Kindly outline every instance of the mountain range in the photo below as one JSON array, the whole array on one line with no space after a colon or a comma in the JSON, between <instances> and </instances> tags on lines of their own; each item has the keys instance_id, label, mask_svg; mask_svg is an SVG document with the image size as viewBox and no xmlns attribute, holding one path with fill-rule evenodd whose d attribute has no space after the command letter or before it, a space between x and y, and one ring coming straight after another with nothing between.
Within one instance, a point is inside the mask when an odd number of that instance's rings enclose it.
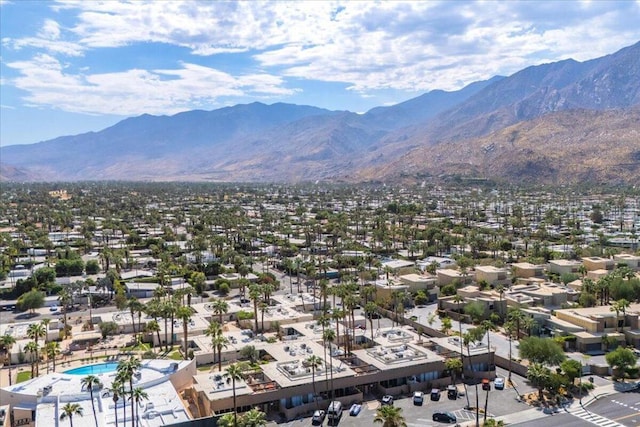
<instances>
[{"instance_id":1,"label":"mountain range","mask_svg":"<svg viewBox=\"0 0 640 427\"><path fill-rule=\"evenodd\" d=\"M307 181L354 182L408 180L422 180L426 177L469 177L514 183L565 184L586 183L627 184L640 182L640 42L610 55L584 62L569 60L528 67L512 75L473 83L458 91L448 92L436 90L392 106L375 108L363 114L281 103L267 105L260 103L233 106L211 111L189 111L170 116L145 115L126 119L102 131L62 137L30 145L0 147L0 179L19 181L64 181L97 180L299 182Z\"/></svg>"}]
</instances>

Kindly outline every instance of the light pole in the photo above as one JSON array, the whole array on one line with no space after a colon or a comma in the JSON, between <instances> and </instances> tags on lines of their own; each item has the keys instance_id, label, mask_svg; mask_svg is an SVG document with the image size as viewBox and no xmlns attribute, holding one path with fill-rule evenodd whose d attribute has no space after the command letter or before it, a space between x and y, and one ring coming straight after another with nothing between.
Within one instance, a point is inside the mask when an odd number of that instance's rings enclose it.
<instances>
[{"instance_id":1,"label":"light pole","mask_svg":"<svg viewBox=\"0 0 640 427\"><path fill-rule=\"evenodd\" d=\"M580 372L579 370L580 378L579 385L580 389L580 393L579 402L582 407L582 395L583 391L582 384L582 360L580 360Z\"/></svg>"}]
</instances>

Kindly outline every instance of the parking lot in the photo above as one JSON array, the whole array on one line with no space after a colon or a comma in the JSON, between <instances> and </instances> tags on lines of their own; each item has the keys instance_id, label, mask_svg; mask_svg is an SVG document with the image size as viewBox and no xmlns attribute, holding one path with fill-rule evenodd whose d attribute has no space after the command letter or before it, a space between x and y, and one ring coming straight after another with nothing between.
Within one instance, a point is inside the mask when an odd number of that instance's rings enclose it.
<instances>
[{"instance_id":1,"label":"parking lot","mask_svg":"<svg viewBox=\"0 0 640 427\"><path fill-rule=\"evenodd\" d=\"M467 404L467 396L460 396L455 400L448 399L446 391L443 391L439 401L431 401L429 394L425 392L425 398L422 406L415 406L411 396L395 396L394 406L402 408L402 413L409 427L445 426L447 424L433 421L432 416L435 411L444 411L453 413L456 417L459 424L475 421L475 410L471 411L463 409ZM516 400L517 394L521 394L535 390L521 377L512 373L512 377L518 392L511 388L506 388L502 390L495 390L492 383L492 388L489 392L489 399L488 410L489 416L500 416L531 408L529 406ZM380 404L380 400L370 400L363 403L361 412L355 417L349 415L349 407L345 408L339 426L344 427L370 427L374 425L373 420ZM312 426L311 418L309 417L288 422L280 425L291 427L300 426ZM467 386L470 406L475 407L476 395L474 386ZM484 408L486 392L478 385L480 408ZM507 377L507 372L499 368L497 372L498 376ZM327 425L326 419L323 425ZM481 412L480 418L484 417Z\"/></svg>"}]
</instances>

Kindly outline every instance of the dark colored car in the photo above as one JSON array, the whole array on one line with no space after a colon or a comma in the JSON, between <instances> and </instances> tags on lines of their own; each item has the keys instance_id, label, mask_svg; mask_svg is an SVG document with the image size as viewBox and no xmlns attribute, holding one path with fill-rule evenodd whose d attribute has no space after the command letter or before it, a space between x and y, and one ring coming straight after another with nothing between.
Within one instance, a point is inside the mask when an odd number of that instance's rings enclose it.
<instances>
[{"instance_id":1,"label":"dark colored car","mask_svg":"<svg viewBox=\"0 0 640 427\"><path fill-rule=\"evenodd\" d=\"M456 400L458 396L458 391L456 386L454 385L450 385L448 386L447 387L447 397L452 400Z\"/></svg>"},{"instance_id":2,"label":"dark colored car","mask_svg":"<svg viewBox=\"0 0 640 427\"><path fill-rule=\"evenodd\" d=\"M441 393L439 389L434 389L436 388L432 389L430 395L430 399L433 401L439 401L441 396Z\"/></svg>"},{"instance_id":3,"label":"dark colored car","mask_svg":"<svg viewBox=\"0 0 640 427\"><path fill-rule=\"evenodd\" d=\"M458 421L457 420L456 416L449 412L434 412L434 413L432 417L433 421L440 422L452 423L456 423Z\"/></svg>"},{"instance_id":4,"label":"dark colored car","mask_svg":"<svg viewBox=\"0 0 640 427\"><path fill-rule=\"evenodd\" d=\"M491 390L491 384L490 380L485 378L486 379L482 379L482 389L487 391L490 390Z\"/></svg>"}]
</instances>

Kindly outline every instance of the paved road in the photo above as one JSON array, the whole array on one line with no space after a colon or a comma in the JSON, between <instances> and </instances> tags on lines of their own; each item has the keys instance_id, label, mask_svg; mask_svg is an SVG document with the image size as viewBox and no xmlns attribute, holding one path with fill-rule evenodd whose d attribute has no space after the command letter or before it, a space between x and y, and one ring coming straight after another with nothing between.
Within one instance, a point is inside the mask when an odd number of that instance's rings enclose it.
<instances>
[{"instance_id":1,"label":"paved road","mask_svg":"<svg viewBox=\"0 0 640 427\"><path fill-rule=\"evenodd\" d=\"M568 413L564 412L543 418L522 423L513 424L513 426L522 427L536 427L543 425L546 427L564 426L573 427L581 427L591 425L596 425L602 427L636 427L640 425L640 390L633 391L635 392L622 393L618 393L602 397L592 404L582 408L575 404L570 408Z\"/></svg>"}]
</instances>

